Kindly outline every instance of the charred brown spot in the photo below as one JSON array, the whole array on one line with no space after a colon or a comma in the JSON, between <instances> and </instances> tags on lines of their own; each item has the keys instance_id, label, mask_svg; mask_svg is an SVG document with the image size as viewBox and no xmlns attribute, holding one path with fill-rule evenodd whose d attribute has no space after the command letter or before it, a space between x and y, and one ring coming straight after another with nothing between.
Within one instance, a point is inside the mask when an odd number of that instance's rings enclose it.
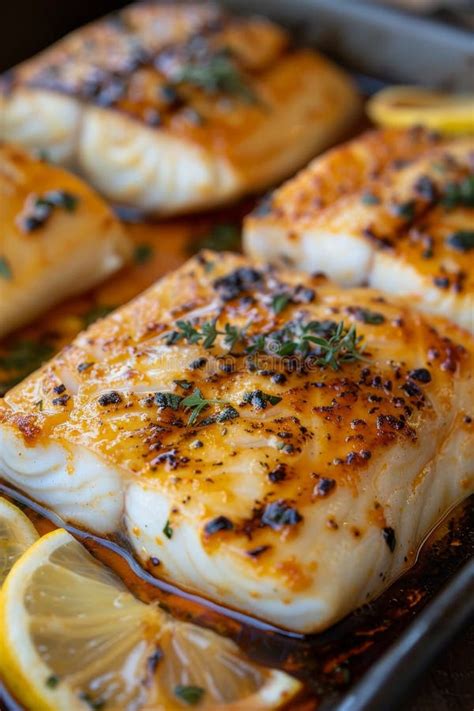
<instances>
[{"instance_id":1,"label":"charred brown spot","mask_svg":"<svg viewBox=\"0 0 474 711\"><path fill-rule=\"evenodd\" d=\"M257 558L267 551L270 550L271 546L269 545L262 545L247 551L246 553L249 557L253 558Z\"/></svg>"},{"instance_id":2,"label":"charred brown spot","mask_svg":"<svg viewBox=\"0 0 474 711\"><path fill-rule=\"evenodd\" d=\"M122 397L120 393L116 391L111 391L101 395L98 399L99 405L104 407L112 404L120 404L122 401Z\"/></svg>"},{"instance_id":3,"label":"charred brown spot","mask_svg":"<svg viewBox=\"0 0 474 711\"><path fill-rule=\"evenodd\" d=\"M268 526L275 530L278 530L286 526L294 526L303 520L303 518L297 510L282 500L278 500L267 505L264 510L261 520L262 526Z\"/></svg>"},{"instance_id":4,"label":"charred brown spot","mask_svg":"<svg viewBox=\"0 0 474 711\"><path fill-rule=\"evenodd\" d=\"M230 519L222 515L213 519L204 525L204 532L206 536L210 536L222 531L231 530L234 528L234 525Z\"/></svg>"},{"instance_id":5,"label":"charred brown spot","mask_svg":"<svg viewBox=\"0 0 474 711\"><path fill-rule=\"evenodd\" d=\"M396 545L396 537L394 529L391 527L384 527L382 530L382 534L385 541L390 551L394 552Z\"/></svg>"},{"instance_id":6,"label":"charred brown spot","mask_svg":"<svg viewBox=\"0 0 474 711\"><path fill-rule=\"evenodd\" d=\"M268 473L268 478L272 483L276 483L281 481L285 479L287 475L287 465L283 463L279 463L273 470Z\"/></svg>"},{"instance_id":7,"label":"charred brown spot","mask_svg":"<svg viewBox=\"0 0 474 711\"><path fill-rule=\"evenodd\" d=\"M257 285L262 283L262 274L255 269L248 267L241 267L228 275L220 278L214 281L213 286L223 301L230 301L236 298L246 291L253 289Z\"/></svg>"},{"instance_id":8,"label":"charred brown spot","mask_svg":"<svg viewBox=\"0 0 474 711\"><path fill-rule=\"evenodd\" d=\"M336 481L333 479L324 477L320 477L313 489L313 495L319 497L326 497L335 489L336 485Z\"/></svg>"},{"instance_id":9,"label":"charred brown spot","mask_svg":"<svg viewBox=\"0 0 474 711\"><path fill-rule=\"evenodd\" d=\"M412 370L408 374L410 378L426 384L427 383L431 382L431 375L429 371L425 368L420 368Z\"/></svg>"}]
</instances>

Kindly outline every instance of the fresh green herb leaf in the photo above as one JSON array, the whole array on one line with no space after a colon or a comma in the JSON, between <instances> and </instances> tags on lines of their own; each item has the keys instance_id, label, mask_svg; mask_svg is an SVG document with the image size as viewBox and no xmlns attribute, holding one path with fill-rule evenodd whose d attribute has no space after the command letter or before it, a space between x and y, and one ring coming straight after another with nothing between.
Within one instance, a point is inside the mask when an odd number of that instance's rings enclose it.
<instances>
[{"instance_id":1,"label":"fresh green herb leaf","mask_svg":"<svg viewBox=\"0 0 474 711\"><path fill-rule=\"evenodd\" d=\"M55 689L58 685L60 681L59 677L55 675L52 675L47 678L45 683L47 687L51 689Z\"/></svg>"},{"instance_id":2,"label":"fresh green herb leaf","mask_svg":"<svg viewBox=\"0 0 474 711\"><path fill-rule=\"evenodd\" d=\"M272 301L272 308L275 314L280 314L286 307L291 301L291 295L286 293L282 293L275 296Z\"/></svg>"},{"instance_id":3,"label":"fresh green herb leaf","mask_svg":"<svg viewBox=\"0 0 474 711\"><path fill-rule=\"evenodd\" d=\"M13 277L13 273L9 261L4 257L0 256L0 279L11 280Z\"/></svg>"},{"instance_id":4,"label":"fresh green herb leaf","mask_svg":"<svg viewBox=\"0 0 474 711\"><path fill-rule=\"evenodd\" d=\"M163 534L169 539L171 539L173 535L173 529L170 524L170 520L167 520L163 529Z\"/></svg>"},{"instance_id":5,"label":"fresh green herb leaf","mask_svg":"<svg viewBox=\"0 0 474 711\"><path fill-rule=\"evenodd\" d=\"M306 324L298 323L287 324L283 329L264 335L260 334L253 338L245 351L250 354L260 353L275 354L285 356L297 355L301 357L311 356L314 363L322 367L330 366L337 371L343 363L365 359L362 353L362 337L357 336L354 325L347 329L342 321L338 323L330 321L313 321ZM313 348L313 344L318 347Z\"/></svg>"},{"instance_id":6,"label":"fresh green herb leaf","mask_svg":"<svg viewBox=\"0 0 474 711\"><path fill-rule=\"evenodd\" d=\"M228 323L226 323L224 327L224 344L232 351L240 340L242 340L244 336L244 329L240 329Z\"/></svg>"},{"instance_id":7,"label":"fresh green herb leaf","mask_svg":"<svg viewBox=\"0 0 474 711\"><path fill-rule=\"evenodd\" d=\"M182 400L181 405L183 407L187 410L192 410L188 420L188 425L194 424L201 413L201 412L212 404L228 404L223 401L216 399L207 399L203 397L199 388L195 388L192 394Z\"/></svg>"},{"instance_id":8,"label":"fresh green herb leaf","mask_svg":"<svg viewBox=\"0 0 474 711\"><path fill-rule=\"evenodd\" d=\"M213 346L216 339L219 333L216 328L216 321L213 321L202 324L201 331L203 339L203 344L204 348L209 349Z\"/></svg>"},{"instance_id":9,"label":"fresh green herb leaf","mask_svg":"<svg viewBox=\"0 0 474 711\"><path fill-rule=\"evenodd\" d=\"M85 329L98 320L104 318L110 314L111 312L115 310L116 306L108 305L100 305L100 304L93 307L87 312L83 316L82 318Z\"/></svg>"},{"instance_id":10,"label":"fresh green herb leaf","mask_svg":"<svg viewBox=\"0 0 474 711\"><path fill-rule=\"evenodd\" d=\"M179 331L177 332L181 332L180 339L184 338L187 342L192 344L197 343L201 340L201 336L195 327L191 323L190 321L181 320L177 321L176 325Z\"/></svg>"},{"instance_id":11,"label":"fresh green herb leaf","mask_svg":"<svg viewBox=\"0 0 474 711\"><path fill-rule=\"evenodd\" d=\"M447 241L450 246L458 251L465 252L470 251L474 249L474 231L470 230L462 230L453 233L449 236Z\"/></svg>"},{"instance_id":12,"label":"fresh green herb leaf","mask_svg":"<svg viewBox=\"0 0 474 711\"><path fill-rule=\"evenodd\" d=\"M140 244L135 247L134 252L134 260L136 264L141 265L145 264L151 260L153 256L154 252L153 247L148 244Z\"/></svg>"},{"instance_id":13,"label":"fresh green herb leaf","mask_svg":"<svg viewBox=\"0 0 474 711\"><path fill-rule=\"evenodd\" d=\"M197 686L189 685L177 685L174 690L175 696L183 701L187 704L193 706L197 705L201 700L205 692L203 688Z\"/></svg>"},{"instance_id":14,"label":"fresh green herb leaf","mask_svg":"<svg viewBox=\"0 0 474 711\"><path fill-rule=\"evenodd\" d=\"M176 322L177 330L165 335L167 345L171 345L176 343L183 339L192 344L203 342L203 346L207 349L212 348L217 337L220 333L217 329L215 320L203 323L200 328L196 328L190 321L181 320Z\"/></svg>"}]
</instances>

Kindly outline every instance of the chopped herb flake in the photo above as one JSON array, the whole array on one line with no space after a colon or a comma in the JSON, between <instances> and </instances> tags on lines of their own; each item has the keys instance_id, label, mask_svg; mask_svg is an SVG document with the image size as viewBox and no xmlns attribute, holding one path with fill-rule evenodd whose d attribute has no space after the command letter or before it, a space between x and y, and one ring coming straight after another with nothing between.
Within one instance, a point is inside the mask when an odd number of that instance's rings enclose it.
<instances>
[{"instance_id":1,"label":"chopped herb flake","mask_svg":"<svg viewBox=\"0 0 474 711\"><path fill-rule=\"evenodd\" d=\"M203 688L197 686L189 685L177 685L174 690L175 696L183 701L187 704L193 706L197 705L201 700L205 692Z\"/></svg>"},{"instance_id":2,"label":"chopped herb flake","mask_svg":"<svg viewBox=\"0 0 474 711\"><path fill-rule=\"evenodd\" d=\"M243 397L243 403L250 404L257 409L265 409L269 404L273 406L279 403L282 399L281 397L265 393L260 390L256 390L251 392L245 393Z\"/></svg>"},{"instance_id":3,"label":"chopped herb flake","mask_svg":"<svg viewBox=\"0 0 474 711\"><path fill-rule=\"evenodd\" d=\"M451 234L448 238L447 241L450 246L458 251L465 252L470 251L474 249L474 230L461 230Z\"/></svg>"},{"instance_id":4,"label":"chopped herb flake","mask_svg":"<svg viewBox=\"0 0 474 711\"><path fill-rule=\"evenodd\" d=\"M191 245L192 254L202 249L207 249L217 251L239 251L241 244L241 230L237 224L229 223L224 223L215 225L195 243Z\"/></svg>"},{"instance_id":5,"label":"chopped herb flake","mask_svg":"<svg viewBox=\"0 0 474 711\"><path fill-rule=\"evenodd\" d=\"M272 308L275 314L280 314L286 307L291 301L291 295L286 293L282 293L275 296L272 301Z\"/></svg>"},{"instance_id":6,"label":"chopped herb flake","mask_svg":"<svg viewBox=\"0 0 474 711\"><path fill-rule=\"evenodd\" d=\"M141 265L145 264L151 260L153 256L154 252L153 247L148 244L140 244L135 247L134 252L134 260L136 264Z\"/></svg>"},{"instance_id":7,"label":"chopped herb flake","mask_svg":"<svg viewBox=\"0 0 474 711\"><path fill-rule=\"evenodd\" d=\"M167 409L178 410L182 401L182 397L180 395L170 392L156 392L155 395L155 402L160 409Z\"/></svg>"},{"instance_id":8,"label":"chopped herb flake","mask_svg":"<svg viewBox=\"0 0 474 711\"><path fill-rule=\"evenodd\" d=\"M170 524L170 520L167 520L163 529L163 534L169 539L171 539L173 535L173 529Z\"/></svg>"}]
</instances>

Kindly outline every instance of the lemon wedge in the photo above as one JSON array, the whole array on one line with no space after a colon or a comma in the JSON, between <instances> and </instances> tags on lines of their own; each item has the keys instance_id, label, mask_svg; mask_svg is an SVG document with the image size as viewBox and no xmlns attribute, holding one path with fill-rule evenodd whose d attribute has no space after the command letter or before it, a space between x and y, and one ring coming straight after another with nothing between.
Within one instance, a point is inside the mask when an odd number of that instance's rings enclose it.
<instances>
[{"instance_id":1,"label":"lemon wedge","mask_svg":"<svg viewBox=\"0 0 474 711\"><path fill-rule=\"evenodd\" d=\"M374 123L385 127L406 128L415 125L422 125L428 128L449 134L474 133L474 95L468 94L447 94L417 87L401 86L385 88L373 96L368 102L366 107L368 115Z\"/></svg>"},{"instance_id":2,"label":"lemon wedge","mask_svg":"<svg viewBox=\"0 0 474 711\"><path fill-rule=\"evenodd\" d=\"M33 525L24 513L17 507L4 498L0 496L0 586L2 585L8 573L15 562L38 538L38 534Z\"/></svg>"},{"instance_id":3,"label":"lemon wedge","mask_svg":"<svg viewBox=\"0 0 474 711\"><path fill-rule=\"evenodd\" d=\"M0 592L0 672L10 689L26 707L35 711L174 711L194 707L200 710L243 711L277 708L288 701L300 688L299 682L282 672L264 669L246 660L233 642L194 625L177 621L157 607L138 601L114 573L92 557L84 547L65 531L60 529L47 535L35 543L14 565Z\"/></svg>"}]
</instances>

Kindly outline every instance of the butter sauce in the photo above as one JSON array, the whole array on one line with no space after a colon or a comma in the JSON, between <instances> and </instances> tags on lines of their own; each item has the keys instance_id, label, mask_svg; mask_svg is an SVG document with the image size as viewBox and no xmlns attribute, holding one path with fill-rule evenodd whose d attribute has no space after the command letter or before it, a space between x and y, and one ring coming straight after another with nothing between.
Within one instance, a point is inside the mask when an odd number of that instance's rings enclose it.
<instances>
[{"instance_id":1,"label":"butter sauce","mask_svg":"<svg viewBox=\"0 0 474 711\"><path fill-rule=\"evenodd\" d=\"M292 704L287 711L315 711L323 701L335 701L356 682L400 635L414 617L427 604L474 553L474 496L459 504L426 539L417 556L414 565L377 599L353 612L337 624L320 634L300 635L285 631L187 592L154 577L140 566L120 540L95 536L63 523L58 517L9 487L0 483L0 494L8 497L25 511L40 533L44 534L59 526L66 528L84 544L94 556L113 569L124 581L129 589L144 602L155 602L178 618L208 627L234 640L250 658L262 664L283 669L301 679L305 685L305 696ZM23 711L5 689L0 686L0 709L7 711Z\"/></svg>"}]
</instances>

